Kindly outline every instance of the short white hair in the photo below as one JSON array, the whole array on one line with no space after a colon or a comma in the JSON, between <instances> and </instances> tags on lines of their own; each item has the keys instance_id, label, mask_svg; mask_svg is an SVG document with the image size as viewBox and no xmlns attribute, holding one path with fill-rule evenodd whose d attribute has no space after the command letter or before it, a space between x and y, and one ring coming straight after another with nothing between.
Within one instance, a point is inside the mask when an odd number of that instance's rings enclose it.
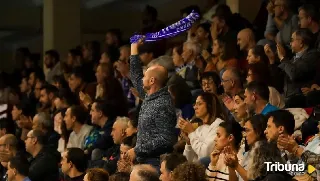
<instances>
[{"instance_id":1,"label":"short white hair","mask_svg":"<svg viewBox=\"0 0 320 181\"><path fill-rule=\"evenodd\" d=\"M126 129L128 126L128 122L131 120L127 117L117 117L115 122L116 124L116 122L120 124L123 129Z\"/></svg>"},{"instance_id":2,"label":"short white hair","mask_svg":"<svg viewBox=\"0 0 320 181\"><path fill-rule=\"evenodd\" d=\"M194 41L189 41L191 40L187 41L183 44L185 45L188 50L192 50L194 54L194 55L198 56L201 52L201 48L200 44Z\"/></svg>"},{"instance_id":3,"label":"short white hair","mask_svg":"<svg viewBox=\"0 0 320 181\"><path fill-rule=\"evenodd\" d=\"M158 180L157 178L159 177L158 174L157 170L152 166L147 164L141 164L133 166L133 168L131 174L135 172L136 172L138 181L151 181Z\"/></svg>"}]
</instances>

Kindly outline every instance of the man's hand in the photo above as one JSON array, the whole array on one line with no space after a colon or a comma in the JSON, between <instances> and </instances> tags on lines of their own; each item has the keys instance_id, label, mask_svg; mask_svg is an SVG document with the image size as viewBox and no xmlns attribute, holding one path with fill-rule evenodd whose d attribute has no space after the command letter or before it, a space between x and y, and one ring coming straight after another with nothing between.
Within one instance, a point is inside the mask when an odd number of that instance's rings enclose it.
<instances>
[{"instance_id":1,"label":"man's hand","mask_svg":"<svg viewBox=\"0 0 320 181\"><path fill-rule=\"evenodd\" d=\"M264 51L267 56L269 60L269 62L271 65L274 64L275 60L275 56L274 53L271 48L269 44L266 44L264 47Z\"/></svg>"},{"instance_id":2,"label":"man's hand","mask_svg":"<svg viewBox=\"0 0 320 181\"><path fill-rule=\"evenodd\" d=\"M284 48L281 44L277 44L277 48L278 56L281 62L283 60L286 55L286 52Z\"/></svg>"},{"instance_id":3,"label":"man's hand","mask_svg":"<svg viewBox=\"0 0 320 181\"><path fill-rule=\"evenodd\" d=\"M8 151L1 151L0 154L0 161L3 162L9 162L9 161L13 156L12 152Z\"/></svg>"},{"instance_id":4,"label":"man's hand","mask_svg":"<svg viewBox=\"0 0 320 181\"><path fill-rule=\"evenodd\" d=\"M140 39L138 42L134 43L131 44L131 55L138 55L139 51L138 53L138 47L143 44L143 39Z\"/></svg>"}]
</instances>

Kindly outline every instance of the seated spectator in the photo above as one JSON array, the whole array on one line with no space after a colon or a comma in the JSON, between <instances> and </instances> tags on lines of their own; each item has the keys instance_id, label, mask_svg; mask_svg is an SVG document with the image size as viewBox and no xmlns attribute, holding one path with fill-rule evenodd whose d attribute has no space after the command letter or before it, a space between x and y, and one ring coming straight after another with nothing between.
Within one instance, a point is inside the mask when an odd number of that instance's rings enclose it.
<instances>
[{"instance_id":1,"label":"seated spectator","mask_svg":"<svg viewBox=\"0 0 320 181\"><path fill-rule=\"evenodd\" d=\"M197 163L194 163L186 162L177 166L174 170L172 174L172 180L175 181L207 181L207 179L205 173L205 167Z\"/></svg>"},{"instance_id":2,"label":"seated spectator","mask_svg":"<svg viewBox=\"0 0 320 181\"><path fill-rule=\"evenodd\" d=\"M54 126L49 114L48 114L44 112L39 112L41 113L36 114L33 119L33 124L32 129L34 130L38 130L44 133L48 139L47 142L46 146L47 146L55 150L57 150L58 146L58 141L60 138L59 134L58 133L54 131Z\"/></svg>"},{"instance_id":3,"label":"seated spectator","mask_svg":"<svg viewBox=\"0 0 320 181\"><path fill-rule=\"evenodd\" d=\"M283 110L280 110L272 112L268 115L269 119L268 117L267 127L265 131L266 139L267 137L268 142L277 142L278 139L280 135L291 136L294 132L295 125L295 121L293 116L289 111ZM287 155L288 154L284 152L282 155L282 156L286 161L289 159Z\"/></svg>"},{"instance_id":4,"label":"seated spectator","mask_svg":"<svg viewBox=\"0 0 320 181\"><path fill-rule=\"evenodd\" d=\"M234 96L234 101L233 116L237 122L239 122L241 126L244 126L244 122L250 117L250 115L247 109L247 107L244 101L245 100L244 93L245 92L242 92Z\"/></svg>"},{"instance_id":5,"label":"seated spectator","mask_svg":"<svg viewBox=\"0 0 320 181\"><path fill-rule=\"evenodd\" d=\"M81 66L81 62L82 54L81 50L80 50L76 48L72 48L74 49L70 49L68 52L66 63L67 66L71 68L78 67L76 66Z\"/></svg>"},{"instance_id":6,"label":"seated spectator","mask_svg":"<svg viewBox=\"0 0 320 181\"><path fill-rule=\"evenodd\" d=\"M205 72L201 74L200 82L202 86L202 90L205 92L207 92L212 93L217 95L221 95L223 91L221 84L221 82L220 78L218 74L214 72Z\"/></svg>"},{"instance_id":7,"label":"seated spectator","mask_svg":"<svg viewBox=\"0 0 320 181\"><path fill-rule=\"evenodd\" d=\"M320 27L319 20L320 20L319 16L319 12L316 6L315 6L311 4L303 4L299 9L299 15L300 28L307 28L313 33L314 43L315 41L314 48L316 48L318 51L320 47L320 35L319 37Z\"/></svg>"},{"instance_id":8,"label":"seated spectator","mask_svg":"<svg viewBox=\"0 0 320 181\"><path fill-rule=\"evenodd\" d=\"M211 39L212 41L210 34L211 36L210 27L211 25L208 23L203 23L198 25L196 32L195 40L199 43L201 44L201 52L204 51L212 52L211 51Z\"/></svg>"},{"instance_id":9,"label":"seated spectator","mask_svg":"<svg viewBox=\"0 0 320 181\"><path fill-rule=\"evenodd\" d=\"M292 34L292 39L291 48L295 55L290 61L286 54L289 53L285 51L283 47L278 46L278 56L281 63L278 67L285 72L285 83L284 85L285 89L284 93L286 101L286 108L297 107L305 107L306 103L305 98L301 92L301 88L306 87L310 87L314 78L316 75L317 69L319 54L315 49L312 49L313 36L310 30L306 29L299 29Z\"/></svg>"},{"instance_id":10,"label":"seated spectator","mask_svg":"<svg viewBox=\"0 0 320 181\"><path fill-rule=\"evenodd\" d=\"M12 157L8 163L7 178L8 181L31 181L28 176L29 174L29 165L30 165L27 159L23 157Z\"/></svg>"},{"instance_id":11,"label":"seated spectator","mask_svg":"<svg viewBox=\"0 0 320 181\"><path fill-rule=\"evenodd\" d=\"M120 172L125 172L130 173L133 165L133 162L130 160L125 156L128 150L135 147L136 143L136 136L134 135L130 136L128 136L125 138L123 140L120 147L120 157L117 163L117 171Z\"/></svg>"},{"instance_id":12,"label":"seated spectator","mask_svg":"<svg viewBox=\"0 0 320 181\"><path fill-rule=\"evenodd\" d=\"M114 123L112 129L111 135L113 139L114 143L115 144L106 151L101 151L100 149L96 149L92 151L92 156L89 168L98 167L102 167L106 170L111 174L115 173L117 168L117 163L120 157L120 146L122 142L126 136L125 131L127 129L128 121L129 119L125 117L118 117Z\"/></svg>"},{"instance_id":13,"label":"seated spectator","mask_svg":"<svg viewBox=\"0 0 320 181\"><path fill-rule=\"evenodd\" d=\"M176 167L177 168L180 164L182 164L188 161L187 160L186 157L181 154L177 154L173 153L172 154L168 154L162 155L161 164L160 173L161 171L160 180L163 181L173 181L172 177L172 173Z\"/></svg>"},{"instance_id":14,"label":"seated spectator","mask_svg":"<svg viewBox=\"0 0 320 181\"><path fill-rule=\"evenodd\" d=\"M263 83L253 81L248 84L246 89L245 90L245 95L244 93L245 98L245 102L247 106L249 113L257 114L261 114L265 115L269 113L270 112L280 109L274 106L269 103L269 95L270 93L267 85Z\"/></svg>"},{"instance_id":15,"label":"seated spectator","mask_svg":"<svg viewBox=\"0 0 320 181\"><path fill-rule=\"evenodd\" d=\"M296 15L291 7L292 2L288 0L275 0L274 5L274 16L278 19L279 19L282 25L283 26L279 26L279 32L277 35L276 42L281 44L287 48L289 49L290 47L291 37L292 33L297 30L299 25L298 24L299 19L297 15Z\"/></svg>"},{"instance_id":16,"label":"seated spectator","mask_svg":"<svg viewBox=\"0 0 320 181\"><path fill-rule=\"evenodd\" d=\"M265 63L265 65L269 65L269 60L266 54L265 53L264 46L261 45L257 45L249 49L247 57L248 64L253 64L259 62Z\"/></svg>"},{"instance_id":17,"label":"seated spectator","mask_svg":"<svg viewBox=\"0 0 320 181\"><path fill-rule=\"evenodd\" d=\"M66 109L61 109L63 110L59 110L54 117L54 129L60 136L60 138L58 142L58 146L57 150L62 154L66 149L68 144L70 133L71 135L72 130L67 130L66 124L64 120L63 120L65 116Z\"/></svg>"},{"instance_id":18,"label":"seated spectator","mask_svg":"<svg viewBox=\"0 0 320 181\"><path fill-rule=\"evenodd\" d=\"M52 80L52 84L50 85L52 85L59 89L64 89L69 88L68 83L65 79L63 75L58 75L54 76Z\"/></svg>"},{"instance_id":19,"label":"seated spectator","mask_svg":"<svg viewBox=\"0 0 320 181\"><path fill-rule=\"evenodd\" d=\"M84 149L85 145L85 141L87 137L90 133L92 131L93 127L86 124L85 123L87 115L84 109L80 106L73 106L69 108L68 108L65 114L64 121L65 121L67 130L72 130L72 133L71 133L68 141L67 148L75 147L79 148Z\"/></svg>"},{"instance_id":20,"label":"seated spectator","mask_svg":"<svg viewBox=\"0 0 320 181\"><path fill-rule=\"evenodd\" d=\"M0 175L2 179L0 180L4 180L8 177L6 177L6 172L8 167L8 163L11 158L17 156L21 156L21 157L25 156L23 147L22 149L19 140L12 134L7 134L0 137L0 144L3 145L0 150L1 155L2 155L0 160L1 162L1 167L2 165L0 172L1 172Z\"/></svg>"},{"instance_id":21,"label":"seated spectator","mask_svg":"<svg viewBox=\"0 0 320 181\"><path fill-rule=\"evenodd\" d=\"M126 136L136 136L137 133L138 121L137 119L129 119L127 127L128 128L124 131L126 132Z\"/></svg>"},{"instance_id":22,"label":"seated spectator","mask_svg":"<svg viewBox=\"0 0 320 181\"><path fill-rule=\"evenodd\" d=\"M110 175L109 181L129 181L130 179L130 173L122 172L118 172L116 173L111 176Z\"/></svg>"},{"instance_id":23,"label":"seated spectator","mask_svg":"<svg viewBox=\"0 0 320 181\"><path fill-rule=\"evenodd\" d=\"M94 70L96 67L96 63L99 62L100 57L101 55L100 51L101 49L100 42L96 41L89 41L82 45L82 65L81 65L83 77L82 81L87 83L94 82L95 82ZM89 94L91 97L91 90Z\"/></svg>"},{"instance_id":24,"label":"seated spectator","mask_svg":"<svg viewBox=\"0 0 320 181\"><path fill-rule=\"evenodd\" d=\"M243 180L271 180L291 181L293 177L289 175L286 171L282 171L278 170L277 172L273 171L268 171L266 162L270 162L274 163L277 162L280 164L286 164L281 156L280 150L277 148L277 144L273 143L262 142L258 142L250 149L253 150L249 153L248 168L247 173ZM232 163L230 166L233 167ZM242 176L241 172L240 175Z\"/></svg>"},{"instance_id":25,"label":"seated spectator","mask_svg":"<svg viewBox=\"0 0 320 181\"><path fill-rule=\"evenodd\" d=\"M265 83L267 86L268 84L269 92L269 103L272 105L281 109L284 108L285 104L284 99L277 90L273 87L271 86L273 85L270 79L270 73L268 68L266 64L262 62L257 62L259 63L250 64L248 68L248 72L246 80L247 80L247 83L253 82L253 81Z\"/></svg>"},{"instance_id":26,"label":"seated spectator","mask_svg":"<svg viewBox=\"0 0 320 181\"><path fill-rule=\"evenodd\" d=\"M157 48L153 45L155 44L150 43L146 43L144 44L138 48L139 57L141 62L144 67L146 67L152 60L156 58L155 52L155 48Z\"/></svg>"},{"instance_id":27,"label":"seated spectator","mask_svg":"<svg viewBox=\"0 0 320 181\"><path fill-rule=\"evenodd\" d=\"M80 93L84 93L82 94L87 95L92 99L90 100L94 100L96 91L96 84L92 83L88 83L86 80L85 73L88 73L86 72L85 72L84 68L78 67L76 68L74 68L72 72L68 81L69 87L70 89L75 95L76 96L80 98Z\"/></svg>"},{"instance_id":28,"label":"seated spectator","mask_svg":"<svg viewBox=\"0 0 320 181\"><path fill-rule=\"evenodd\" d=\"M49 50L45 52L44 63L47 69L48 69L48 73L46 75L46 81L50 83L54 82L53 81L53 77L56 75L60 75L62 74L60 61L60 57L59 53L55 50Z\"/></svg>"},{"instance_id":29,"label":"seated spectator","mask_svg":"<svg viewBox=\"0 0 320 181\"><path fill-rule=\"evenodd\" d=\"M200 55L200 46L198 43L189 41L190 42L185 42L183 46L183 50L182 57L186 65L184 69L181 70L178 74L182 76L185 80L189 86L191 90L193 90L199 88L199 84L197 79L198 73L198 69L195 65L196 58Z\"/></svg>"},{"instance_id":30,"label":"seated spectator","mask_svg":"<svg viewBox=\"0 0 320 181\"><path fill-rule=\"evenodd\" d=\"M40 93L40 97L39 102L40 102L42 106L38 111L43 112L47 112L52 117L55 110L54 101L57 94L59 90L54 86L52 85L46 85L42 87Z\"/></svg>"},{"instance_id":31,"label":"seated spectator","mask_svg":"<svg viewBox=\"0 0 320 181\"><path fill-rule=\"evenodd\" d=\"M142 164L134 166L130 175L130 181L137 181L141 180L146 181L159 181L159 177L158 173L156 169L150 165L145 164Z\"/></svg>"},{"instance_id":32,"label":"seated spectator","mask_svg":"<svg viewBox=\"0 0 320 181\"><path fill-rule=\"evenodd\" d=\"M84 177L83 181L109 181L109 174L106 170L99 168L94 168L90 169L86 171L86 175Z\"/></svg>"},{"instance_id":33,"label":"seated spectator","mask_svg":"<svg viewBox=\"0 0 320 181\"><path fill-rule=\"evenodd\" d=\"M173 63L175 67L175 70L178 74L179 73L181 69L185 66L183 58L182 59L183 46L179 44L179 45L174 46L172 50L172 55Z\"/></svg>"},{"instance_id":34,"label":"seated spectator","mask_svg":"<svg viewBox=\"0 0 320 181\"><path fill-rule=\"evenodd\" d=\"M58 160L53 150L47 151L49 150L44 149L47 139L44 134L40 131L36 130L32 130L28 133L26 141L25 142L26 146L26 150L32 157L33 158L29 169L29 178L33 181L44 181L42 180L51 181L57 181L59 177L58 164L60 160L60 156Z\"/></svg>"},{"instance_id":35,"label":"seated spectator","mask_svg":"<svg viewBox=\"0 0 320 181\"><path fill-rule=\"evenodd\" d=\"M77 100L77 97L68 89L60 89L56 96L55 95L55 100L53 102L56 109L57 110L66 109L71 106L77 104L79 104Z\"/></svg>"},{"instance_id":36,"label":"seated spectator","mask_svg":"<svg viewBox=\"0 0 320 181\"><path fill-rule=\"evenodd\" d=\"M203 125L198 127L194 127L190 122L182 118L181 117L178 123L178 126L181 130L183 139L187 142L185 147L184 154L187 157L188 161L197 161L202 158L209 156L214 147L214 141L218 127L220 123L227 119L226 114L225 114L218 98L216 95L208 93L202 93L197 99L194 107L195 111L195 116L201 120L202 120Z\"/></svg>"},{"instance_id":37,"label":"seated spectator","mask_svg":"<svg viewBox=\"0 0 320 181\"><path fill-rule=\"evenodd\" d=\"M235 95L243 90L243 86L242 84L240 72L237 69L233 68L229 68L224 71L221 77L221 83L224 89L224 91L227 95L231 97L231 98L235 96Z\"/></svg>"},{"instance_id":38,"label":"seated spectator","mask_svg":"<svg viewBox=\"0 0 320 181\"><path fill-rule=\"evenodd\" d=\"M245 151L242 156L242 160L237 159L239 157L237 153L226 152L225 166L226 165L227 165L229 169L229 180L240 180L238 181L248 180L247 177L248 168L252 166L248 164L252 164L255 162L249 162L252 158L250 157L255 156L253 150L255 149L252 148L257 148L262 144L266 142L266 137L264 133L265 130L267 126L267 119L264 115L258 114L260 115L256 115L245 121L244 125L245 135ZM234 169L237 173L237 175L233 175Z\"/></svg>"},{"instance_id":39,"label":"seated spectator","mask_svg":"<svg viewBox=\"0 0 320 181\"><path fill-rule=\"evenodd\" d=\"M30 107L25 105L17 104L15 105L14 105L11 113L12 117L12 120L16 122L18 128L17 136L23 141L25 140L28 133L32 128L32 118L34 115L34 113Z\"/></svg>"},{"instance_id":40,"label":"seated spectator","mask_svg":"<svg viewBox=\"0 0 320 181\"><path fill-rule=\"evenodd\" d=\"M112 130L112 126L117 116L116 113L117 112L114 108L114 105L112 104L101 101L97 101L93 103L90 113L91 115L92 124L99 126L96 130L91 132L91 134L86 138L85 149L86 154L91 154L92 150L97 149L103 150L105 151L110 148L114 145L111 134ZM97 135L93 134L92 135L93 132L98 134Z\"/></svg>"},{"instance_id":41,"label":"seated spectator","mask_svg":"<svg viewBox=\"0 0 320 181\"><path fill-rule=\"evenodd\" d=\"M35 89L36 91L36 85L37 83L41 83L45 82L45 76L42 69L35 69L31 71L29 75L28 82L28 83L34 91ZM37 98L40 98L36 96L34 96Z\"/></svg>"},{"instance_id":42,"label":"seated spectator","mask_svg":"<svg viewBox=\"0 0 320 181\"><path fill-rule=\"evenodd\" d=\"M120 53L118 47L116 47L110 46L112 47L107 47L101 55L100 62L99 60L100 65L102 63L109 63L113 64L115 62L119 59Z\"/></svg>"},{"instance_id":43,"label":"seated spectator","mask_svg":"<svg viewBox=\"0 0 320 181\"><path fill-rule=\"evenodd\" d=\"M229 152L237 154L239 159L240 159L241 161L242 157L243 150L240 149L242 140L242 129L239 123L235 122L236 121L233 121L229 122L224 122L220 123L218 128L216 137L215 138L215 147L211 154L211 161L206 171L207 176L211 179L208 180L214 179L223 180L229 180L229 175L233 174L234 173L230 173L228 168L226 164L225 163L226 154L224 153L229 153Z\"/></svg>"},{"instance_id":44,"label":"seated spectator","mask_svg":"<svg viewBox=\"0 0 320 181\"><path fill-rule=\"evenodd\" d=\"M31 86L28 83L28 77L23 77L20 84L20 92L21 94L20 99L20 103L27 106L31 106L37 103L37 101L33 94ZM33 106L32 109L35 109Z\"/></svg>"},{"instance_id":45,"label":"seated spectator","mask_svg":"<svg viewBox=\"0 0 320 181\"><path fill-rule=\"evenodd\" d=\"M87 159L85 154L84 151L79 148L68 148L64 153L63 151L61 162L61 171L70 178L71 181L83 181L85 175L85 171L87 167Z\"/></svg>"},{"instance_id":46,"label":"seated spectator","mask_svg":"<svg viewBox=\"0 0 320 181\"><path fill-rule=\"evenodd\" d=\"M14 124L13 120L6 118L1 118L0 121L0 137L1 137L6 134L15 134L15 122Z\"/></svg>"},{"instance_id":47,"label":"seated spectator","mask_svg":"<svg viewBox=\"0 0 320 181\"><path fill-rule=\"evenodd\" d=\"M249 51L249 50L255 47L256 44L254 32L251 29L247 28L240 31L237 36L237 43L241 51L244 51L247 56Z\"/></svg>"}]
</instances>

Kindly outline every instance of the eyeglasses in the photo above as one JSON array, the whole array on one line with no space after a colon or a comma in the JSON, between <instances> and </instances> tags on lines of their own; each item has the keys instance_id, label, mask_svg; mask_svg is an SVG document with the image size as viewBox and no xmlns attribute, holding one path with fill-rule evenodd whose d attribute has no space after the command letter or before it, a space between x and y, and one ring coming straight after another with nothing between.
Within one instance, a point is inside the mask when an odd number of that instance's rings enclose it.
<instances>
[{"instance_id":1,"label":"eyeglasses","mask_svg":"<svg viewBox=\"0 0 320 181\"><path fill-rule=\"evenodd\" d=\"M214 83L214 81L212 80L208 80L210 81L203 81L202 84L204 86L206 86Z\"/></svg>"},{"instance_id":2,"label":"eyeglasses","mask_svg":"<svg viewBox=\"0 0 320 181\"><path fill-rule=\"evenodd\" d=\"M232 80L233 79L229 79L225 80L221 79L221 82L224 83Z\"/></svg>"}]
</instances>

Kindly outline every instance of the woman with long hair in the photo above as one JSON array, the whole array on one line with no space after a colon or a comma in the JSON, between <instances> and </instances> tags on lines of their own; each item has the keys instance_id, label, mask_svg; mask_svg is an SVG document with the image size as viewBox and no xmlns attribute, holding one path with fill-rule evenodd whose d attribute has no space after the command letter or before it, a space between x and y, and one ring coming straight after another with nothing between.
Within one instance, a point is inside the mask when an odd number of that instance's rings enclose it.
<instances>
[{"instance_id":1,"label":"woman with long hair","mask_svg":"<svg viewBox=\"0 0 320 181\"><path fill-rule=\"evenodd\" d=\"M213 41L212 52L213 58L209 59L207 59L207 65L205 69L205 72L210 71L215 71L219 74L221 74L221 71L225 69L238 66L238 61L236 58L238 53L237 48L234 44L233 42L227 41L221 38L219 38Z\"/></svg>"},{"instance_id":2,"label":"woman with long hair","mask_svg":"<svg viewBox=\"0 0 320 181\"><path fill-rule=\"evenodd\" d=\"M181 134L183 138L187 143L184 150L184 155L187 157L188 161L197 161L202 158L209 156L214 147L214 141L219 124L224 121L227 121L227 117L217 95L209 93L201 93L197 98L196 102L194 106L195 113L195 117L201 120L203 124L197 128L193 126L193 124L187 120L180 118L178 122L178 126L181 130Z\"/></svg>"},{"instance_id":3,"label":"woman with long hair","mask_svg":"<svg viewBox=\"0 0 320 181\"><path fill-rule=\"evenodd\" d=\"M256 115L251 118L245 122L245 127L244 125L247 150L249 150L244 153L242 161L239 162L238 156L234 152L227 150L226 155L225 163L229 168L230 176L229 181L241 180L259 180L268 176L267 168L265 162L274 162L285 163L281 156L280 151L275 143L268 143L264 131L267 126L267 118L263 115ZM280 173L281 176L287 177L286 173ZM238 178L237 173L240 177ZM233 174L230 173L233 172Z\"/></svg>"}]
</instances>

